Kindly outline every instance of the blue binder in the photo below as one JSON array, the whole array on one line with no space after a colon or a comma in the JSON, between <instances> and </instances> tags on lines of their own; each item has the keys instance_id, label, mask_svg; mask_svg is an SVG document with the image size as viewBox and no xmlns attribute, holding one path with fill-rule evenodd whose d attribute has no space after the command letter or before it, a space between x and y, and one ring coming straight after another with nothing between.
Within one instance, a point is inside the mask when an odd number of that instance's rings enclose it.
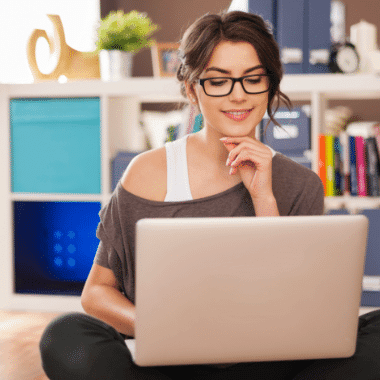
<instances>
[{"instance_id":1,"label":"blue binder","mask_svg":"<svg viewBox=\"0 0 380 380\"><path fill-rule=\"evenodd\" d=\"M368 236L366 257L365 266L364 272L365 276L380 276L380 209L369 209L368 210L364 210L360 213L367 217L369 221L369 227ZM362 306L380 306L380 291L363 291L362 298Z\"/></svg>"},{"instance_id":2,"label":"blue binder","mask_svg":"<svg viewBox=\"0 0 380 380\"><path fill-rule=\"evenodd\" d=\"M329 55L331 42L330 31L330 18L331 0L305 0L304 34L304 56L303 73L327 73L330 71L328 65Z\"/></svg>"},{"instance_id":3,"label":"blue binder","mask_svg":"<svg viewBox=\"0 0 380 380\"><path fill-rule=\"evenodd\" d=\"M305 26L304 14L305 16L305 0L277 0L277 28L276 35L280 50L281 58L284 65L285 74L298 74L303 73L304 60L308 58L304 54L305 39L304 34Z\"/></svg>"}]
</instances>

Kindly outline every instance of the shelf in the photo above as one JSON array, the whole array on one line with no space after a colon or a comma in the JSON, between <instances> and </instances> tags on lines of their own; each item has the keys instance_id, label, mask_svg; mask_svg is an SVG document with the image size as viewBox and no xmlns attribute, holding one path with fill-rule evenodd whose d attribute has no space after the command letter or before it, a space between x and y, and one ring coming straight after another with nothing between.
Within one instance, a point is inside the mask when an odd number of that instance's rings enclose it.
<instances>
[{"instance_id":1,"label":"shelf","mask_svg":"<svg viewBox=\"0 0 380 380\"><path fill-rule=\"evenodd\" d=\"M361 210L365 209L369 209L380 208L380 197L369 197L347 196L332 196L330 197L325 197L325 209L327 210L346 209L354 213Z\"/></svg>"},{"instance_id":2,"label":"shelf","mask_svg":"<svg viewBox=\"0 0 380 380\"><path fill-rule=\"evenodd\" d=\"M380 99L380 76L365 74L306 74L285 75L281 83L281 91L288 95L293 99L298 100L311 100L310 94L315 93L320 93L330 100L341 99Z\"/></svg>"},{"instance_id":3,"label":"shelf","mask_svg":"<svg viewBox=\"0 0 380 380\"><path fill-rule=\"evenodd\" d=\"M76 97L95 96L122 97L136 97L145 102L170 102L185 101L180 93L180 87L178 81L174 78L135 77L115 82L106 82L99 80L89 80L61 83L51 81L42 83L13 85L1 85L11 98L26 97L71 97L74 93ZM284 76L281 85L281 91L290 96L292 100L311 100L311 93L323 93L330 99L367 99L380 98L380 76L365 74L291 74Z\"/></svg>"},{"instance_id":4,"label":"shelf","mask_svg":"<svg viewBox=\"0 0 380 380\"><path fill-rule=\"evenodd\" d=\"M104 197L100 194L64 194L58 193L54 194L32 193L11 193L11 201L35 201L48 202L50 201L55 202L59 201L66 202L102 202Z\"/></svg>"},{"instance_id":5,"label":"shelf","mask_svg":"<svg viewBox=\"0 0 380 380\"><path fill-rule=\"evenodd\" d=\"M2 241L4 254L0 258L0 273L2 293L0 307L11 309L27 309L58 311L81 310L80 300L79 296L38 295L16 294L14 290L15 248L13 238L15 231L13 210L19 203L26 202L22 207L27 208L33 205L27 202L35 202L37 208L37 202L98 202L105 206L111 196L111 161L118 150L140 151L143 138L140 125L141 103L168 103L187 102L180 93L180 86L176 78L134 77L116 82L106 82L99 80L88 80L60 83L52 81L32 84L0 84L0 119L5 127L1 129L0 142L0 172L2 180L0 184L0 210L2 214L0 221L0 237ZM11 139L9 126L11 122L9 110L10 99L21 98L80 98L82 97L99 98L100 102L100 162L95 165L100 171L100 188L90 195L91 190L85 190L84 194L70 193L79 190L53 189L52 191L65 191L68 193L39 193L38 191L50 191L46 189L37 190L29 188L15 189L11 192L11 151L9 143ZM310 103L312 120L311 133L312 144L311 149L314 154L311 159L313 171L317 171L318 134L324 131L324 113L328 106L329 100L364 99L380 99L380 76L357 74L294 74L285 75L281 83L281 89L293 102L304 101ZM325 206L327 210L345 208L354 213L364 209L380 208L380 197L360 197L342 196L342 197L325 197ZM19 231L29 231L33 225L28 224L27 228L22 227ZM69 206L56 203L53 207ZM51 223L44 226L51 232L48 228L52 229ZM23 219L28 222L32 219L28 216ZM25 239L18 239L22 241L29 241ZM95 205L85 205L91 207Z\"/></svg>"}]
</instances>

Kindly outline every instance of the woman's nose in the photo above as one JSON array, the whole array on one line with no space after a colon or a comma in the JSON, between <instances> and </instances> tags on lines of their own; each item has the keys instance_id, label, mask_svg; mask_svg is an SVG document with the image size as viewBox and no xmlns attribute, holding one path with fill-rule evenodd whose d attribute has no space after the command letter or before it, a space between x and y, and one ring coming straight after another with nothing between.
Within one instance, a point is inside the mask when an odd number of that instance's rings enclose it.
<instances>
[{"instance_id":1,"label":"woman's nose","mask_svg":"<svg viewBox=\"0 0 380 380\"><path fill-rule=\"evenodd\" d=\"M247 94L246 93L244 90L241 82L235 82L234 85L233 89L230 95L230 99L234 101L240 101L245 100Z\"/></svg>"}]
</instances>

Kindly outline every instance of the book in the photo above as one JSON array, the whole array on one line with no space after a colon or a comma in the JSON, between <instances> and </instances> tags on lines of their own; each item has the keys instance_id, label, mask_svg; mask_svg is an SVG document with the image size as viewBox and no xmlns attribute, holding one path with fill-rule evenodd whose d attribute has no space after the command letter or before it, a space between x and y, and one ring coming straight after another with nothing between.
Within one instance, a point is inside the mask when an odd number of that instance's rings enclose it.
<instances>
[{"instance_id":1,"label":"book","mask_svg":"<svg viewBox=\"0 0 380 380\"><path fill-rule=\"evenodd\" d=\"M377 147L376 137L369 137L366 141L367 152L368 164L368 171L367 169L368 177L368 181L369 189L368 194L372 196L380 196L379 175L379 165L380 165Z\"/></svg>"},{"instance_id":2,"label":"book","mask_svg":"<svg viewBox=\"0 0 380 380\"><path fill-rule=\"evenodd\" d=\"M334 139L334 177L335 181L334 186L334 195L341 195L343 194L342 181L342 171L341 150L341 146L340 142L339 137L335 136Z\"/></svg>"},{"instance_id":3,"label":"book","mask_svg":"<svg viewBox=\"0 0 380 380\"><path fill-rule=\"evenodd\" d=\"M365 148L365 144L364 137L360 136L355 136L356 158L357 181L357 192L358 196L367 196L367 188L366 169Z\"/></svg>"},{"instance_id":4,"label":"book","mask_svg":"<svg viewBox=\"0 0 380 380\"><path fill-rule=\"evenodd\" d=\"M335 137L332 135L327 135L325 136L326 146L326 196L331 196L335 195L335 190L334 192L335 184L335 179L334 156L334 143Z\"/></svg>"},{"instance_id":5,"label":"book","mask_svg":"<svg viewBox=\"0 0 380 380\"><path fill-rule=\"evenodd\" d=\"M326 184L326 140L325 135L322 134L318 136L319 142L319 151L318 170L318 174L320 178L322 181L324 188L324 192L326 196L326 189L327 191Z\"/></svg>"},{"instance_id":6,"label":"book","mask_svg":"<svg viewBox=\"0 0 380 380\"><path fill-rule=\"evenodd\" d=\"M342 169L341 175L342 187L343 191L343 195L348 195L351 193L350 180L350 166L349 147L348 136L346 132L342 131L341 133L340 131L339 137L341 148L341 164L342 162L341 171Z\"/></svg>"},{"instance_id":7,"label":"book","mask_svg":"<svg viewBox=\"0 0 380 380\"><path fill-rule=\"evenodd\" d=\"M349 136L349 147L350 167L350 181L351 195L355 196L356 194L357 196L357 180L356 159L356 153L355 140L355 136Z\"/></svg>"}]
</instances>

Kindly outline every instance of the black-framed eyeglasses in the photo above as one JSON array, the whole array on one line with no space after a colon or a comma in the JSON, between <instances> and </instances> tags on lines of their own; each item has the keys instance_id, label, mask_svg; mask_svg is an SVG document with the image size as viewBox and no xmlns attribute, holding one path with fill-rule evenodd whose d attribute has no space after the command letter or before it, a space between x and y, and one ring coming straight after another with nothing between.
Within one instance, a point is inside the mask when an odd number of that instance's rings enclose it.
<instances>
[{"instance_id":1,"label":"black-framed eyeglasses","mask_svg":"<svg viewBox=\"0 0 380 380\"><path fill-rule=\"evenodd\" d=\"M216 97L220 97L229 95L233 90L234 86L236 82L240 82L244 91L248 94L259 94L267 92L269 90L270 84L269 78L267 74L258 74L245 76L239 78L225 77L214 77L210 78L198 79L198 82L202 87L206 95Z\"/></svg>"}]
</instances>

